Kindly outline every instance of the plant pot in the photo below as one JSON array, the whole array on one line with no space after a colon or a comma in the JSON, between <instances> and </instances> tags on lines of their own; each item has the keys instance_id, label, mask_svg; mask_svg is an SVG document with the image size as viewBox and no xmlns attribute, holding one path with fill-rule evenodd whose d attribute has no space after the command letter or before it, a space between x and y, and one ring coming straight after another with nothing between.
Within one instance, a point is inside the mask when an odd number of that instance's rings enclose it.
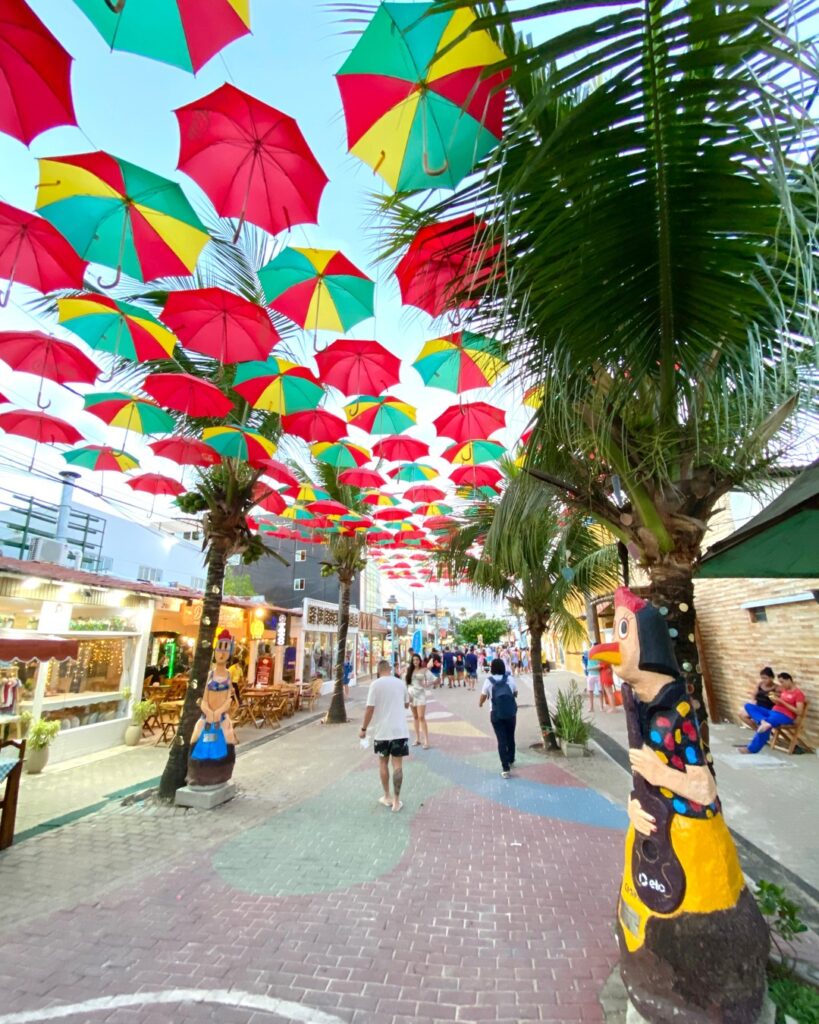
<instances>
[{"instance_id":1,"label":"plant pot","mask_svg":"<svg viewBox=\"0 0 819 1024\"><path fill-rule=\"evenodd\" d=\"M142 733L142 725L140 724L130 723L126 728L124 735L124 743L129 746L137 746L140 741Z\"/></svg>"},{"instance_id":2,"label":"plant pot","mask_svg":"<svg viewBox=\"0 0 819 1024\"><path fill-rule=\"evenodd\" d=\"M25 768L27 774L38 774L42 772L48 762L49 754L49 747L46 746L38 749L32 748L27 749L25 757Z\"/></svg>"},{"instance_id":3,"label":"plant pot","mask_svg":"<svg viewBox=\"0 0 819 1024\"><path fill-rule=\"evenodd\" d=\"M583 757L586 750L586 744L574 743L563 740L560 741L561 749L565 757L572 758Z\"/></svg>"}]
</instances>

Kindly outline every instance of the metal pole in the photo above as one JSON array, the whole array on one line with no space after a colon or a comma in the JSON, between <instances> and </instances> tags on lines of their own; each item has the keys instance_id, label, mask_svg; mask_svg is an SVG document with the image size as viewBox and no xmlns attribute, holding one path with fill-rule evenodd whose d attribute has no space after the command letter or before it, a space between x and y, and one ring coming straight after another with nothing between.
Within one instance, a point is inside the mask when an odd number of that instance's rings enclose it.
<instances>
[{"instance_id":1,"label":"metal pole","mask_svg":"<svg viewBox=\"0 0 819 1024\"><path fill-rule=\"evenodd\" d=\"M71 510L74 482L80 478L80 474L72 471L63 471L59 474L63 481L55 531L55 539L59 541L68 541L68 523Z\"/></svg>"}]
</instances>

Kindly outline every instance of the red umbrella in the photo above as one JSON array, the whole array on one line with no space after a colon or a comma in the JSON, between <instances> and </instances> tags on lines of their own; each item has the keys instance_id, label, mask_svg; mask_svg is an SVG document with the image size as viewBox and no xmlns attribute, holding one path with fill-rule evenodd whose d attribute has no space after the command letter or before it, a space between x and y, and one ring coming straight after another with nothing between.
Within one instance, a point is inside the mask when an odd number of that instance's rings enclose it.
<instances>
[{"instance_id":1,"label":"red umbrella","mask_svg":"<svg viewBox=\"0 0 819 1024\"><path fill-rule=\"evenodd\" d=\"M485 402L474 402L450 406L435 420L434 424L439 435L452 438L456 442L488 438L490 434L504 427L506 422L504 411Z\"/></svg>"},{"instance_id":2,"label":"red umbrella","mask_svg":"<svg viewBox=\"0 0 819 1024\"><path fill-rule=\"evenodd\" d=\"M33 440L37 443L54 444L73 444L82 440L82 435L70 424L63 420L40 411L20 410L12 410L0 414L0 427L3 431Z\"/></svg>"},{"instance_id":3,"label":"red umbrella","mask_svg":"<svg viewBox=\"0 0 819 1024\"><path fill-rule=\"evenodd\" d=\"M186 414L193 417L225 417L233 408L233 403L213 384L188 373L154 373L146 377L142 386L143 390L163 406Z\"/></svg>"},{"instance_id":4,"label":"red umbrella","mask_svg":"<svg viewBox=\"0 0 819 1024\"><path fill-rule=\"evenodd\" d=\"M291 470L283 463L275 459L270 459L262 464L265 475L280 483L290 486L299 486L299 480Z\"/></svg>"},{"instance_id":5,"label":"red umbrella","mask_svg":"<svg viewBox=\"0 0 819 1024\"><path fill-rule=\"evenodd\" d=\"M350 514L350 509L342 503L328 497L327 499L321 499L308 503L305 507L311 512L325 516L336 515L342 516Z\"/></svg>"},{"instance_id":6,"label":"red umbrella","mask_svg":"<svg viewBox=\"0 0 819 1024\"><path fill-rule=\"evenodd\" d=\"M474 487L496 487L502 479L502 474L495 468L484 465L470 466L466 465L455 468L452 472L450 478L455 485L468 485Z\"/></svg>"},{"instance_id":7,"label":"red umbrella","mask_svg":"<svg viewBox=\"0 0 819 1024\"><path fill-rule=\"evenodd\" d=\"M411 517L412 513L405 509L398 507L385 507L377 510L373 515L373 519L384 521L397 521L407 519Z\"/></svg>"},{"instance_id":8,"label":"red umbrella","mask_svg":"<svg viewBox=\"0 0 819 1024\"><path fill-rule=\"evenodd\" d=\"M380 487L386 483L385 478L379 473L373 470L358 468L345 470L338 475L338 482L346 486L362 488L376 488Z\"/></svg>"},{"instance_id":9,"label":"red umbrella","mask_svg":"<svg viewBox=\"0 0 819 1024\"><path fill-rule=\"evenodd\" d=\"M179 481L163 475L146 473L126 481L129 487L138 492L147 493L154 496L161 495L167 495L178 496L185 492L185 488Z\"/></svg>"},{"instance_id":10,"label":"red umbrella","mask_svg":"<svg viewBox=\"0 0 819 1024\"><path fill-rule=\"evenodd\" d=\"M208 445L196 439L179 437L171 437L150 443L149 446L156 455L170 459L180 465L192 465L202 467L212 466L220 462L221 458L217 452Z\"/></svg>"},{"instance_id":11,"label":"red umbrella","mask_svg":"<svg viewBox=\"0 0 819 1024\"><path fill-rule=\"evenodd\" d=\"M0 404L8 404L11 402L10 401L4 394L0 394Z\"/></svg>"},{"instance_id":12,"label":"red umbrella","mask_svg":"<svg viewBox=\"0 0 819 1024\"><path fill-rule=\"evenodd\" d=\"M328 180L294 119L229 84L224 84L211 93L176 110L181 139L179 167L196 180L211 199L220 215L239 218L235 238L246 219L274 234L298 224L317 224L320 198Z\"/></svg>"},{"instance_id":13,"label":"red umbrella","mask_svg":"<svg viewBox=\"0 0 819 1024\"><path fill-rule=\"evenodd\" d=\"M429 445L414 438L397 435L392 435L381 440L374 444L372 449L374 456L391 461L413 461L429 454Z\"/></svg>"},{"instance_id":14,"label":"red umbrella","mask_svg":"<svg viewBox=\"0 0 819 1024\"><path fill-rule=\"evenodd\" d=\"M254 485L253 494L256 505L266 511L276 515L280 514L288 506L280 493L263 482L259 481Z\"/></svg>"},{"instance_id":15,"label":"red umbrella","mask_svg":"<svg viewBox=\"0 0 819 1024\"><path fill-rule=\"evenodd\" d=\"M419 484L408 489L404 494L404 498L409 501L427 503L439 501L446 497L446 493L439 488L426 484Z\"/></svg>"},{"instance_id":16,"label":"red umbrella","mask_svg":"<svg viewBox=\"0 0 819 1024\"><path fill-rule=\"evenodd\" d=\"M401 360L377 342L347 339L339 339L315 356L319 369L320 377L323 382L337 388L345 395L378 394L399 382Z\"/></svg>"},{"instance_id":17,"label":"red umbrella","mask_svg":"<svg viewBox=\"0 0 819 1024\"><path fill-rule=\"evenodd\" d=\"M63 47L23 0L0 0L0 131L13 136L28 145L38 134L54 126L76 124L70 87L71 57Z\"/></svg>"},{"instance_id":18,"label":"red umbrella","mask_svg":"<svg viewBox=\"0 0 819 1024\"><path fill-rule=\"evenodd\" d=\"M282 427L284 432L301 438L311 444L319 442L336 442L346 435L347 423L339 417L323 409L315 409L289 414L282 417Z\"/></svg>"},{"instance_id":19,"label":"red umbrella","mask_svg":"<svg viewBox=\"0 0 819 1024\"><path fill-rule=\"evenodd\" d=\"M214 287L169 293L161 318L178 337L183 346L224 363L264 360L281 338L270 320L265 308L222 288Z\"/></svg>"},{"instance_id":20,"label":"red umbrella","mask_svg":"<svg viewBox=\"0 0 819 1024\"><path fill-rule=\"evenodd\" d=\"M72 383L92 384L100 372L94 363L73 345L37 331L0 331L0 357L12 370L28 373L40 377L40 387L36 401L39 407L43 380L47 378L59 384ZM46 409L50 402L41 407Z\"/></svg>"},{"instance_id":21,"label":"red umbrella","mask_svg":"<svg viewBox=\"0 0 819 1024\"><path fill-rule=\"evenodd\" d=\"M44 293L59 288L81 289L87 263L79 257L65 238L45 219L0 201L0 276L9 280L9 288L0 302L0 306L6 306L12 284L17 280Z\"/></svg>"},{"instance_id":22,"label":"red umbrella","mask_svg":"<svg viewBox=\"0 0 819 1024\"><path fill-rule=\"evenodd\" d=\"M455 219L426 226L418 231L395 270L404 304L415 306L435 316L452 309L474 307L497 270L495 265L501 244L490 244L484 233L487 225L472 214L467 214Z\"/></svg>"}]
</instances>

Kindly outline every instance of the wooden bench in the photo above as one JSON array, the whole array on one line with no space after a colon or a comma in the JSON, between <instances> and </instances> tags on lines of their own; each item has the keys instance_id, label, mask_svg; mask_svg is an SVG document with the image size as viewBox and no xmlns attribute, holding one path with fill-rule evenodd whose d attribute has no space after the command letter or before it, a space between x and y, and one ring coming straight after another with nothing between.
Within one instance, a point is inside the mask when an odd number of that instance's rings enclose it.
<instances>
[{"instance_id":1,"label":"wooden bench","mask_svg":"<svg viewBox=\"0 0 819 1024\"><path fill-rule=\"evenodd\" d=\"M13 844L18 795L26 744L26 740L16 741L0 741L0 761L7 760L2 755L2 749L10 747L17 749L17 758L16 763L5 777L5 789L3 795L0 799L0 851L9 847Z\"/></svg>"},{"instance_id":2,"label":"wooden bench","mask_svg":"<svg viewBox=\"0 0 819 1024\"><path fill-rule=\"evenodd\" d=\"M797 745L801 742L802 746L808 747L807 743L801 740L801 732L806 718L808 707L808 702L806 699L802 708L791 725L781 725L771 730L770 746L772 750L777 748L778 742L782 741L783 745L782 749L792 755Z\"/></svg>"}]
</instances>

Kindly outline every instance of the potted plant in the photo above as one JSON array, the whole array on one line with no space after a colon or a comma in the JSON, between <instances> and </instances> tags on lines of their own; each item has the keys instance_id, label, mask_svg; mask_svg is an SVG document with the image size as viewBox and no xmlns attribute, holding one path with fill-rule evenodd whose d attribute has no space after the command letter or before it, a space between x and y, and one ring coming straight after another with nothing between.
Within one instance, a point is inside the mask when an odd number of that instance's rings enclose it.
<instances>
[{"instance_id":1,"label":"potted plant","mask_svg":"<svg viewBox=\"0 0 819 1024\"><path fill-rule=\"evenodd\" d=\"M42 772L48 762L49 747L54 738L60 730L60 724L58 720L37 719L29 724L26 739L27 743L25 761L27 774L38 774Z\"/></svg>"},{"instance_id":2,"label":"potted plant","mask_svg":"<svg viewBox=\"0 0 819 1024\"><path fill-rule=\"evenodd\" d=\"M561 749L566 757L582 757L591 734L590 722L583 717L583 697L573 681L568 692L558 690L554 719L555 723L555 731L560 740Z\"/></svg>"},{"instance_id":3,"label":"potted plant","mask_svg":"<svg viewBox=\"0 0 819 1024\"><path fill-rule=\"evenodd\" d=\"M132 717L131 722L126 728L124 738L125 745L134 746L139 744L141 738L143 726L147 719L156 712L156 706L154 702L150 700L142 700L135 703L132 708Z\"/></svg>"}]
</instances>

